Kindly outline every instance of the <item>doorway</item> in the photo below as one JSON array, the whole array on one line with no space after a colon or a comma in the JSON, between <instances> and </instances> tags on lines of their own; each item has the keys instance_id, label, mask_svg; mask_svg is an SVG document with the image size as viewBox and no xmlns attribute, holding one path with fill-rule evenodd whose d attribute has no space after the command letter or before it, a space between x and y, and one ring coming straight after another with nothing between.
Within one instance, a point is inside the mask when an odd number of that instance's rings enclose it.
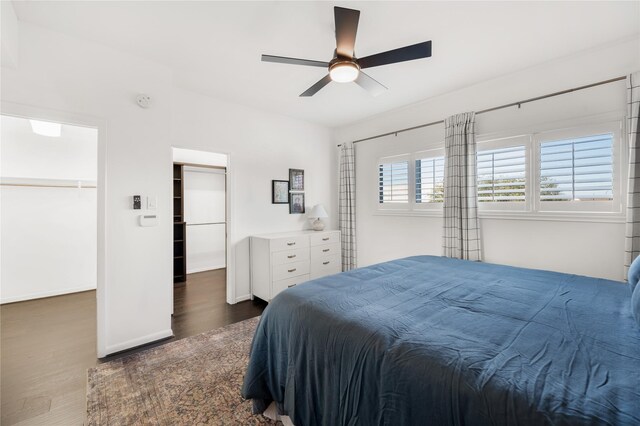
<instances>
[{"instance_id":1,"label":"doorway","mask_svg":"<svg viewBox=\"0 0 640 426\"><path fill-rule=\"evenodd\" d=\"M98 209L98 128L2 114L1 119L1 160L0 195L2 199L1 225L2 245L0 265L1 273L1 304L9 303L86 291L97 290Z\"/></svg>"},{"instance_id":2,"label":"doorway","mask_svg":"<svg viewBox=\"0 0 640 426\"><path fill-rule=\"evenodd\" d=\"M97 314L101 307L99 293L104 292L105 246L105 123L97 118L6 102L2 102L0 149L1 244L0 271L2 358L2 422L51 423L56 421L68 424L82 422L86 403L84 391L87 368L95 366L105 324Z\"/></svg>"},{"instance_id":3,"label":"doorway","mask_svg":"<svg viewBox=\"0 0 640 426\"><path fill-rule=\"evenodd\" d=\"M174 214L173 233L173 251L174 255L173 276L174 284L173 288L174 298L172 327L175 335L192 335L215 328L225 321L227 308L228 224L228 188L227 171L228 159L226 155L178 148L173 148L173 210Z\"/></svg>"}]
</instances>

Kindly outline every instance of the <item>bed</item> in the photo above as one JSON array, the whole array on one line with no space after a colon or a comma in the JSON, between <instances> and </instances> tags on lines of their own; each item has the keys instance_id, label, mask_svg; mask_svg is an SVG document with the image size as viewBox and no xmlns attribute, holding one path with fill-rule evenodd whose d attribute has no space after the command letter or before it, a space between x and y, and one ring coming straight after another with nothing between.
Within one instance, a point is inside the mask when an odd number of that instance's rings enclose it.
<instances>
[{"instance_id":1,"label":"bed","mask_svg":"<svg viewBox=\"0 0 640 426\"><path fill-rule=\"evenodd\" d=\"M261 413L274 401L279 413L288 415L295 425L514 425L573 424L640 425L640 332L631 315L629 286L619 282L566 274L429 256L418 256L383 263L311 281L280 293L265 310L255 333L242 395L253 400L254 412Z\"/></svg>"}]
</instances>

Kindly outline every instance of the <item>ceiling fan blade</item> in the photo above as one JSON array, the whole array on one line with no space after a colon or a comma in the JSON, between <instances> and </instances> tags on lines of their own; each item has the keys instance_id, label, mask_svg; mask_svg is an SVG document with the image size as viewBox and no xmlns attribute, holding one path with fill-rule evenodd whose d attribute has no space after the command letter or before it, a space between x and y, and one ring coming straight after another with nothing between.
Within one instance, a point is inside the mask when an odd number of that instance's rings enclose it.
<instances>
[{"instance_id":1,"label":"ceiling fan blade","mask_svg":"<svg viewBox=\"0 0 640 426\"><path fill-rule=\"evenodd\" d=\"M330 64L327 62L319 61L302 59L286 57L267 55L262 54L261 59L264 62L269 62L289 64L296 65L301 65L310 66L323 67L327 68Z\"/></svg>"},{"instance_id":2,"label":"ceiling fan blade","mask_svg":"<svg viewBox=\"0 0 640 426\"><path fill-rule=\"evenodd\" d=\"M336 50L338 55L353 59L354 53L354 49L359 19L360 11L356 10L338 7L334 7L334 12L336 39Z\"/></svg>"},{"instance_id":3,"label":"ceiling fan blade","mask_svg":"<svg viewBox=\"0 0 640 426\"><path fill-rule=\"evenodd\" d=\"M327 75L317 82L303 93L298 96L303 97L308 97L312 96L320 90L330 82L332 81L330 77L331 76L327 74Z\"/></svg>"},{"instance_id":4,"label":"ceiling fan blade","mask_svg":"<svg viewBox=\"0 0 640 426\"><path fill-rule=\"evenodd\" d=\"M387 87L386 87L368 75L361 71L360 71L355 81L357 84L369 92L373 96L377 96L387 90Z\"/></svg>"},{"instance_id":5,"label":"ceiling fan blade","mask_svg":"<svg viewBox=\"0 0 640 426\"><path fill-rule=\"evenodd\" d=\"M358 59L358 63L362 69L395 63L430 57L431 55L431 41L424 42L372 55Z\"/></svg>"}]
</instances>

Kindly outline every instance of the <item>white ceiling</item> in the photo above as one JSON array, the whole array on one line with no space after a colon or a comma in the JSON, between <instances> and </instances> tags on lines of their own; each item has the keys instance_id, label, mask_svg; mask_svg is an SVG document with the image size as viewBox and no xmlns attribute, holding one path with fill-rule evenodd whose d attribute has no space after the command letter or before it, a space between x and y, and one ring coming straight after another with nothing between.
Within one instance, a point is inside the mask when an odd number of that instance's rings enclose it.
<instances>
[{"instance_id":1,"label":"white ceiling","mask_svg":"<svg viewBox=\"0 0 640 426\"><path fill-rule=\"evenodd\" d=\"M640 2L337 2L115 2L13 1L19 20L108 45L169 66L174 72L175 85L223 99L334 127L558 58L640 34ZM387 92L375 99L357 85L332 83L310 99L297 96L327 73L321 68L260 62L261 53L327 61L331 59L335 47L333 5L362 10L355 50L359 57L427 40L433 40L433 58L368 69L367 73L388 87Z\"/></svg>"}]
</instances>

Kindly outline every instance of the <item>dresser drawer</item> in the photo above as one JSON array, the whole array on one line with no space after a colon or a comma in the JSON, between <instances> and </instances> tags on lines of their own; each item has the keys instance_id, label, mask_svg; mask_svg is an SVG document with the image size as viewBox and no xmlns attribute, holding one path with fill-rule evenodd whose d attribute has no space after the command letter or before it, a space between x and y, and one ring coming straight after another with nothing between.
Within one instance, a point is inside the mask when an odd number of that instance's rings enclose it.
<instances>
[{"instance_id":1,"label":"dresser drawer","mask_svg":"<svg viewBox=\"0 0 640 426\"><path fill-rule=\"evenodd\" d=\"M277 294L282 291L307 281L311 278L308 274L304 274L296 277L286 279L273 282L272 287L272 299Z\"/></svg>"},{"instance_id":2,"label":"dresser drawer","mask_svg":"<svg viewBox=\"0 0 640 426\"><path fill-rule=\"evenodd\" d=\"M311 246L315 246L329 244L340 243L340 232L324 232L317 234L310 234L309 238Z\"/></svg>"},{"instance_id":3,"label":"dresser drawer","mask_svg":"<svg viewBox=\"0 0 640 426\"><path fill-rule=\"evenodd\" d=\"M271 240L270 245L270 251L273 252L296 249L301 248L305 248L309 247L309 240L308 236L304 235L298 236L292 236L288 238L280 238Z\"/></svg>"},{"instance_id":4,"label":"dresser drawer","mask_svg":"<svg viewBox=\"0 0 640 426\"><path fill-rule=\"evenodd\" d=\"M310 260L309 259L309 248L298 248L300 249L289 250L274 252L271 254L272 258L272 265L278 265Z\"/></svg>"},{"instance_id":5,"label":"dresser drawer","mask_svg":"<svg viewBox=\"0 0 640 426\"><path fill-rule=\"evenodd\" d=\"M341 257L338 255L332 255L334 256L329 256L317 258L314 258L311 263L311 279L315 279L324 276L338 273L342 271L341 264Z\"/></svg>"},{"instance_id":6,"label":"dresser drawer","mask_svg":"<svg viewBox=\"0 0 640 426\"><path fill-rule=\"evenodd\" d=\"M297 262L279 265L273 265L273 273L272 280L277 281L306 274L309 274L309 262L310 261L306 260L301 262Z\"/></svg>"},{"instance_id":7,"label":"dresser drawer","mask_svg":"<svg viewBox=\"0 0 640 426\"><path fill-rule=\"evenodd\" d=\"M313 246L310 248L311 254L311 259L329 257L336 255L340 255L341 247L339 243L332 243L334 244L329 244L317 246Z\"/></svg>"}]
</instances>

